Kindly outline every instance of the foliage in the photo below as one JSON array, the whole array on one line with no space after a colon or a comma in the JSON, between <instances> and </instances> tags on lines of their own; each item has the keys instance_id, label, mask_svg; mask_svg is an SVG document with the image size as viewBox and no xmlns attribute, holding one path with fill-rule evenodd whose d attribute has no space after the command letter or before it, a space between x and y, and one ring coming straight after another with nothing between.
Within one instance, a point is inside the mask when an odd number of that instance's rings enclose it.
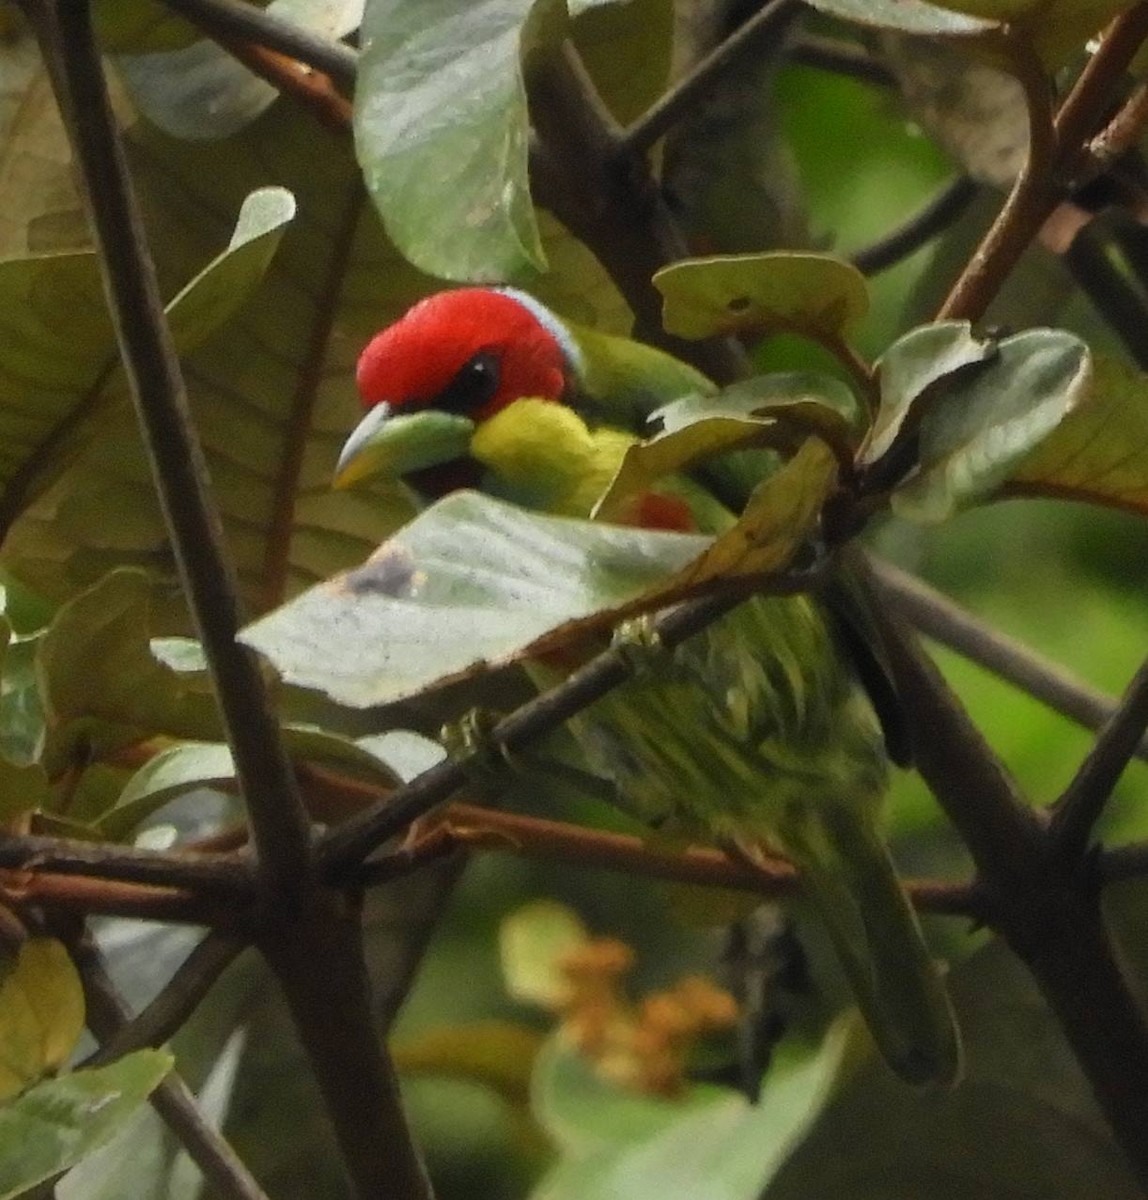
<instances>
[{"instance_id":1,"label":"foliage","mask_svg":"<svg viewBox=\"0 0 1148 1200\"><path fill-rule=\"evenodd\" d=\"M912 1094L876 1061L823 937L797 900L752 953L721 955L713 921L795 893L787 864L746 865L655 837L614 810L543 702L498 722L529 695L517 664L591 645L640 611L676 612L754 587L824 586L823 563L866 541L1103 690L1122 688L1143 651L1144 600L1135 569L1148 546L1148 272L1143 251L1139 92L1119 108L1148 19L1143 8L1092 0L1023 3L815 0L814 9L658 0L272 0L221 20L210 4L91 0L132 182L210 481L211 518L231 561L194 600L183 498L160 503L137 413L168 402L161 374L120 358L153 324L144 299L105 301L106 269L131 247L95 246L76 179L79 125L61 117L43 58L83 54L55 23L84 10L72 0L0 4L0 823L0 1197L55 1181L62 1198L155 1197L257 1195L219 1136L171 1115L181 1078L271 1195L359 1195L405 1133L355 1125L385 1109L356 957L360 928L377 1021L404 1081L406 1109L440 1195L780 1197L1012 1193L1135 1196L1148 1166L1111 1096L1148 1091L1144 1028L1119 1024L1147 989L1143 958L1144 766L1124 767L1147 723L1134 691L1115 747L1102 741L1073 800L1062 798L1091 740L1047 707L1049 670L1015 689L983 672L984 629L937 661L1031 805L1062 804L1032 838L1066 837L1033 873L990 750L962 739L938 685L918 682L907 708L931 721L919 771L896 779L885 825L904 872L940 883L913 891L954 993L969 1059L953 1093ZM353 365L367 337L446 281L512 282L552 307L602 360L585 377L640 434L588 520L540 516L471 491L425 508L397 479L330 488L339 448L358 417ZM306 889L286 894L267 830L292 818L236 726L259 742L265 689L313 824ZM714 538L611 525L650 486L689 470L740 511ZM1030 158L1008 205L984 183L945 210L915 211L962 172L1011 186L1017 139L1007 111L970 113L961 90L992 76L1025 108ZM229 570L249 621L240 640L264 656L246 683L219 658L210 630L231 609ZM468 803L428 817L420 794L462 763ZM1080 966L1112 964L1090 868L1111 880L1104 917L1123 954L1105 992ZM766 1054L747 1068L725 1030L733 995ZM131 1051L86 1066L82 1028ZM605 337L632 331L692 365ZM345 1087L314 1066L326 1056L357 1077ZM116 184L86 167L97 210Z\"/></svg>"}]
</instances>

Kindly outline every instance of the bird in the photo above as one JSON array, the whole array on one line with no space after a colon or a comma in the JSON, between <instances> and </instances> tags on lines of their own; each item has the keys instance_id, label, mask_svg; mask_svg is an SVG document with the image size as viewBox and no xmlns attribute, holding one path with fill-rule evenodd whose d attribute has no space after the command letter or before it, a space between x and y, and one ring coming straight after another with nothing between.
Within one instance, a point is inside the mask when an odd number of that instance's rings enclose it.
<instances>
[{"instance_id":1,"label":"bird","mask_svg":"<svg viewBox=\"0 0 1148 1200\"><path fill-rule=\"evenodd\" d=\"M730 848L752 861L782 853L798 867L802 887L823 924L879 1051L893 1071L910 1084L952 1086L961 1074L960 1034L940 967L932 958L880 832L880 811L889 776L889 757L881 722L861 682L843 625L817 596L753 596L672 650L649 645L640 670L568 722L588 768L612 783L618 806L656 828ZM357 386L367 412L345 442L334 476L340 488L380 475L404 480L426 504L460 488L474 488L539 512L588 518L637 435L632 427L661 402L715 387L690 366L651 346L597 334L588 340L530 295L512 288L462 287L432 294L370 340L358 360ZM699 481L682 474L659 480L613 519L644 528L718 532L736 519ZM555 682L564 668L549 660L532 664L531 673L540 686Z\"/></svg>"}]
</instances>

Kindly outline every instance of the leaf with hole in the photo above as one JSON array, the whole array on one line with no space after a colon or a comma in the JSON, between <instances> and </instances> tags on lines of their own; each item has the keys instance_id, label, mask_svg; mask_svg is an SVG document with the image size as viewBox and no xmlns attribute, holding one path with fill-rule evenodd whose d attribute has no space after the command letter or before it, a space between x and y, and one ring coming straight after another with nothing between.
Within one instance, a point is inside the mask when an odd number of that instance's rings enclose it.
<instances>
[{"instance_id":1,"label":"leaf with hole","mask_svg":"<svg viewBox=\"0 0 1148 1200\"><path fill-rule=\"evenodd\" d=\"M663 296L663 319L667 332L693 339L737 333L795 332L817 339L841 340L859 323L869 309L868 289L864 276L849 263L826 253L781 251L766 253L691 259L662 268L652 280Z\"/></svg>"}]
</instances>

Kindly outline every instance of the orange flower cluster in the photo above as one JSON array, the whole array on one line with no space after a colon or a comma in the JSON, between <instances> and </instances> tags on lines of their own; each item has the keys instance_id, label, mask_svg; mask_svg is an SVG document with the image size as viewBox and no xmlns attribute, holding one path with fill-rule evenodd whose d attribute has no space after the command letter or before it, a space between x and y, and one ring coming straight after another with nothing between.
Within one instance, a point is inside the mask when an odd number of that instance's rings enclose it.
<instances>
[{"instance_id":1,"label":"orange flower cluster","mask_svg":"<svg viewBox=\"0 0 1148 1200\"><path fill-rule=\"evenodd\" d=\"M653 993L636 1004L624 993L623 980L633 965L634 951L615 939L599 938L588 941L563 956L558 966L569 987L558 1008L562 1018L562 1032L591 1059L600 1075L620 1085L648 1094L672 1097L683 1091L686 1065L693 1047L702 1036L735 1026L739 1016L737 1003L730 994L701 976L687 976L670 989Z\"/></svg>"}]
</instances>

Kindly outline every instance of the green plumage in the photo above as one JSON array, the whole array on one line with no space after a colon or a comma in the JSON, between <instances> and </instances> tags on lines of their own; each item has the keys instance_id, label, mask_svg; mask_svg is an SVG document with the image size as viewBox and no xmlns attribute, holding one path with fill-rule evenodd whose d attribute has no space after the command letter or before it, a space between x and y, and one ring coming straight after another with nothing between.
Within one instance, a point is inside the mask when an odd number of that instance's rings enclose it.
<instances>
[{"instance_id":1,"label":"green plumage","mask_svg":"<svg viewBox=\"0 0 1148 1200\"><path fill-rule=\"evenodd\" d=\"M620 805L648 823L755 853L782 852L799 866L810 898L821 915L879 1048L893 1069L909 1081L952 1083L960 1071L960 1045L947 996L878 832L879 807L887 784L886 755L879 722L836 643L827 617L814 599L798 597L752 599L671 652L650 654L649 667L581 713L569 724L592 768L615 782ZM491 489L519 503L571 515L587 515L632 439L616 430L588 430L575 413L551 403L524 399L480 426L471 451L487 467ZM667 487L688 499L700 489L680 479ZM539 682L553 682L548 671L538 667Z\"/></svg>"}]
</instances>

